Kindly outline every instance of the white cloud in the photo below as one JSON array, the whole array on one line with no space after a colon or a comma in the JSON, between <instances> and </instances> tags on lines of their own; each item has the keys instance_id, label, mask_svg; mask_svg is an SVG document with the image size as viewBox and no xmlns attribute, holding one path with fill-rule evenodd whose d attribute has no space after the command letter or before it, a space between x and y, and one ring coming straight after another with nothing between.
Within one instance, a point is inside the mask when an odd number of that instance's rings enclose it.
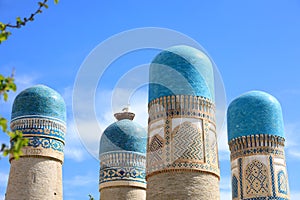
<instances>
[{"instance_id":1,"label":"white cloud","mask_svg":"<svg viewBox=\"0 0 300 200\"><path fill-rule=\"evenodd\" d=\"M293 149L289 150L288 149L288 154L296 158L300 158L300 151Z\"/></svg>"},{"instance_id":2,"label":"white cloud","mask_svg":"<svg viewBox=\"0 0 300 200\"><path fill-rule=\"evenodd\" d=\"M66 158L74 160L78 162L80 162L84 160L84 152L82 150L75 147L68 147L70 148L66 148L64 151L64 154Z\"/></svg>"},{"instance_id":3,"label":"white cloud","mask_svg":"<svg viewBox=\"0 0 300 200\"><path fill-rule=\"evenodd\" d=\"M31 75L25 74L20 74L22 75L16 74L15 78L15 82L17 86L18 92L19 92L35 84L35 82L38 78L38 76L34 74L29 74Z\"/></svg>"},{"instance_id":4,"label":"white cloud","mask_svg":"<svg viewBox=\"0 0 300 200\"><path fill-rule=\"evenodd\" d=\"M64 195L64 199L73 200L78 199L78 195L82 197L82 194L86 194L86 199L88 199L88 194L91 193L96 193L97 196L98 194L97 189L98 183L98 179L99 175L97 174L97 170L94 172L89 172L83 175L77 175L63 181ZM95 194L92 195L96 198Z\"/></svg>"},{"instance_id":5,"label":"white cloud","mask_svg":"<svg viewBox=\"0 0 300 200\"><path fill-rule=\"evenodd\" d=\"M0 186L2 187L6 187L9 175L5 173L1 172L0 173Z\"/></svg>"},{"instance_id":6,"label":"white cloud","mask_svg":"<svg viewBox=\"0 0 300 200\"><path fill-rule=\"evenodd\" d=\"M286 123L285 126L285 134L286 142L285 144L286 148L291 148L299 145L300 139L300 134L299 136L298 131L300 128L300 123Z\"/></svg>"},{"instance_id":7,"label":"white cloud","mask_svg":"<svg viewBox=\"0 0 300 200\"><path fill-rule=\"evenodd\" d=\"M219 156L219 160L225 160L229 161L230 159L230 153L228 144L227 127L228 126L224 126L220 131L221 132L217 134L218 136L218 144Z\"/></svg>"},{"instance_id":8,"label":"white cloud","mask_svg":"<svg viewBox=\"0 0 300 200\"><path fill-rule=\"evenodd\" d=\"M75 112L76 121L71 125L71 129L72 129L77 133L77 137L84 145L87 150L98 160L98 153L100 138L104 130L111 124L117 120L114 117L114 113L119 112L126 106L130 103L130 110L136 114L134 121L140 124L145 127L147 126L148 113L147 110L147 91L144 89L133 91L123 88L117 88L113 91L105 90L98 92L95 99L96 103L95 107L91 111L91 106L84 102L77 102L79 106Z\"/></svg>"},{"instance_id":9,"label":"white cloud","mask_svg":"<svg viewBox=\"0 0 300 200\"><path fill-rule=\"evenodd\" d=\"M299 200L300 198L300 191L292 191L291 190L290 195L291 200Z\"/></svg>"},{"instance_id":10,"label":"white cloud","mask_svg":"<svg viewBox=\"0 0 300 200\"><path fill-rule=\"evenodd\" d=\"M220 183L220 190L223 190L221 191L226 190L231 191L231 177L229 176L221 176Z\"/></svg>"},{"instance_id":11,"label":"white cloud","mask_svg":"<svg viewBox=\"0 0 300 200\"><path fill-rule=\"evenodd\" d=\"M62 97L64 98L66 105L66 106L71 108L72 104L72 99L73 87L71 86L67 86L69 87L65 87L63 90Z\"/></svg>"},{"instance_id":12,"label":"white cloud","mask_svg":"<svg viewBox=\"0 0 300 200\"><path fill-rule=\"evenodd\" d=\"M79 175L75 176L71 179L65 180L63 183L65 188L66 187L68 189L74 187L80 186L97 185L98 183L98 177L91 173L89 173L85 175Z\"/></svg>"},{"instance_id":13,"label":"white cloud","mask_svg":"<svg viewBox=\"0 0 300 200\"><path fill-rule=\"evenodd\" d=\"M68 125L66 137L66 144L64 152L64 154L67 159L71 159L78 162L84 161L85 157L85 156L87 153L87 152L84 148L77 133L75 128L74 123L71 122L74 121L70 119L68 120L70 123Z\"/></svg>"},{"instance_id":14,"label":"white cloud","mask_svg":"<svg viewBox=\"0 0 300 200\"><path fill-rule=\"evenodd\" d=\"M232 196L230 195L232 195L231 192L232 191L221 191L220 194L220 200L228 200L232 199Z\"/></svg>"},{"instance_id":15,"label":"white cloud","mask_svg":"<svg viewBox=\"0 0 300 200\"><path fill-rule=\"evenodd\" d=\"M285 145L286 147L287 157L291 157L299 159L300 157L299 145L300 141L300 136L298 133L298 131L300 127L300 123L287 123L285 126L285 131L286 141Z\"/></svg>"}]
</instances>

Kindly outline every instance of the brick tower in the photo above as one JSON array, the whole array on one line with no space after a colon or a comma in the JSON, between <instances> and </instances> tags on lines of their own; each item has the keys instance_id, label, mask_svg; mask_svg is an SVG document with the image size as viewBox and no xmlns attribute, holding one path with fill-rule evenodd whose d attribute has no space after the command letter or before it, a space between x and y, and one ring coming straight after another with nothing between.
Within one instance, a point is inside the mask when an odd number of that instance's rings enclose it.
<instances>
[{"instance_id":1,"label":"brick tower","mask_svg":"<svg viewBox=\"0 0 300 200\"><path fill-rule=\"evenodd\" d=\"M258 91L252 91L242 95L234 100L229 106L227 115L228 127L228 140L231 153L232 195L232 200L250 200L259 199L288 200L289 196L288 178L285 159L284 146L284 129L281 106L277 100L272 96L264 92Z\"/></svg>"},{"instance_id":2,"label":"brick tower","mask_svg":"<svg viewBox=\"0 0 300 200\"><path fill-rule=\"evenodd\" d=\"M214 87L213 64L206 54L194 48L186 46L174 46L163 51L155 57L150 66L150 79L148 113L149 111L148 130L147 159L147 199L151 200L166 199L191 199L204 200L211 199L216 200L220 198L219 187L219 168L217 144L214 96Z\"/></svg>"},{"instance_id":3,"label":"brick tower","mask_svg":"<svg viewBox=\"0 0 300 200\"><path fill-rule=\"evenodd\" d=\"M23 91L15 98L12 111L11 124L12 131L18 130L23 132L23 136L29 140L29 145L22 149L23 155L17 160L11 156L10 161L11 165L6 195L6 200L35 200L39 199L56 200L62 200L63 196L62 187L62 165L64 156L63 152L64 148L64 139L66 131L66 107L63 99L55 90L43 85L36 85Z\"/></svg>"},{"instance_id":4,"label":"brick tower","mask_svg":"<svg viewBox=\"0 0 300 200\"><path fill-rule=\"evenodd\" d=\"M100 140L100 149L99 153L100 165L99 190L101 196L101 200L146 200L146 182L145 178L146 156L146 146L147 134L144 128L132 121L135 115L136 114L126 111L124 112L114 114L118 121L106 128Z\"/></svg>"}]
</instances>

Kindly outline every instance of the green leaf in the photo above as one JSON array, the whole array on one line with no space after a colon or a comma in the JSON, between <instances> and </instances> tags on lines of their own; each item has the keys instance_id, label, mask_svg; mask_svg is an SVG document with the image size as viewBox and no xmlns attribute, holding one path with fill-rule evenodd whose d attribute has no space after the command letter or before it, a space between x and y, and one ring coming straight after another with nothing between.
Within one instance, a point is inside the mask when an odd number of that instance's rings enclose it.
<instances>
[{"instance_id":1,"label":"green leaf","mask_svg":"<svg viewBox=\"0 0 300 200\"><path fill-rule=\"evenodd\" d=\"M6 25L1 22L0 23L0 30L3 31L6 29Z\"/></svg>"},{"instance_id":2,"label":"green leaf","mask_svg":"<svg viewBox=\"0 0 300 200\"><path fill-rule=\"evenodd\" d=\"M54 3L57 4L59 3L59 0L54 0Z\"/></svg>"},{"instance_id":3,"label":"green leaf","mask_svg":"<svg viewBox=\"0 0 300 200\"><path fill-rule=\"evenodd\" d=\"M3 93L4 101L7 101L8 100L8 96L7 92L5 92Z\"/></svg>"},{"instance_id":4,"label":"green leaf","mask_svg":"<svg viewBox=\"0 0 300 200\"><path fill-rule=\"evenodd\" d=\"M0 45L1 43L2 42L4 41L7 40L8 36L12 34L9 32L3 31L1 32L0 33Z\"/></svg>"},{"instance_id":5,"label":"green leaf","mask_svg":"<svg viewBox=\"0 0 300 200\"><path fill-rule=\"evenodd\" d=\"M7 120L5 118L1 117L0 118L0 126L5 133L7 130Z\"/></svg>"},{"instance_id":6,"label":"green leaf","mask_svg":"<svg viewBox=\"0 0 300 200\"><path fill-rule=\"evenodd\" d=\"M22 22L21 18L19 16L18 18L17 16L16 21L21 24Z\"/></svg>"},{"instance_id":7,"label":"green leaf","mask_svg":"<svg viewBox=\"0 0 300 200\"><path fill-rule=\"evenodd\" d=\"M8 155L9 151L7 150L6 149L3 153L3 155L4 157Z\"/></svg>"},{"instance_id":8,"label":"green leaf","mask_svg":"<svg viewBox=\"0 0 300 200\"><path fill-rule=\"evenodd\" d=\"M43 6L44 7L47 9L48 9L48 5L44 3Z\"/></svg>"}]
</instances>

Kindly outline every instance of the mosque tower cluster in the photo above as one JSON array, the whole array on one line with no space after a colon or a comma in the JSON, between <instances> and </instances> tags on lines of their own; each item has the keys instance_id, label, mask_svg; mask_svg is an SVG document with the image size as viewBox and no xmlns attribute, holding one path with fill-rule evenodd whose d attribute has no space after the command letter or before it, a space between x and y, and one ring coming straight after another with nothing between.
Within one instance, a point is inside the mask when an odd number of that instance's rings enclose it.
<instances>
[{"instance_id":1,"label":"mosque tower cluster","mask_svg":"<svg viewBox=\"0 0 300 200\"><path fill-rule=\"evenodd\" d=\"M220 200L219 182L220 178L216 125L216 113L213 64L209 57L203 52L194 48L182 45L169 48L161 52L155 57L150 66L150 71L148 109L148 131L133 121L135 114L127 110L115 114L117 121L106 128L101 137L99 151L100 166L99 181L100 200L165 200L182 199L199 200ZM284 149L284 128L281 108L279 102L272 96L264 92L252 91L242 95L234 100L229 106L227 114L228 132L228 143L230 148L232 195L232 200L289 200L288 177L286 167ZM12 130L20 130L29 141L29 145L23 148L23 154L18 160L10 157L11 166L6 196L6 200L23 200L52 199L59 200L63 199L62 188L62 171L64 140L66 129L66 108L62 97L52 89L42 85L37 85L23 91L16 98L13 105L11 125Z\"/></svg>"}]
</instances>

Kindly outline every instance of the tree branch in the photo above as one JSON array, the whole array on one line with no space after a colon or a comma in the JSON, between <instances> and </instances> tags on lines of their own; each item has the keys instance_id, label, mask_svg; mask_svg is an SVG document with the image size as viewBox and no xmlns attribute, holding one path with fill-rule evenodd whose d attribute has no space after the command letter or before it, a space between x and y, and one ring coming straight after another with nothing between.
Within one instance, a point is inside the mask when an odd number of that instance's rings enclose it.
<instances>
[{"instance_id":1,"label":"tree branch","mask_svg":"<svg viewBox=\"0 0 300 200\"><path fill-rule=\"evenodd\" d=\"M21 28L21 27L26 25L28 22L33 21L36 15L42 13L42 9L45 8L46 8L47 10L48 6L47 4L48 0L44 0L39 2L38 3L39 6L38 6L37 10L28 17L25 17L22 19L19 17L16 18L16 23L14 24L7 23L5 24L1 22L0 23L0 44L8 38L11 34L11 32L7 31L7 28ZM56 4L60 1L58 0L54 0L54 3Z\"/></svg>"}]
</instances>

